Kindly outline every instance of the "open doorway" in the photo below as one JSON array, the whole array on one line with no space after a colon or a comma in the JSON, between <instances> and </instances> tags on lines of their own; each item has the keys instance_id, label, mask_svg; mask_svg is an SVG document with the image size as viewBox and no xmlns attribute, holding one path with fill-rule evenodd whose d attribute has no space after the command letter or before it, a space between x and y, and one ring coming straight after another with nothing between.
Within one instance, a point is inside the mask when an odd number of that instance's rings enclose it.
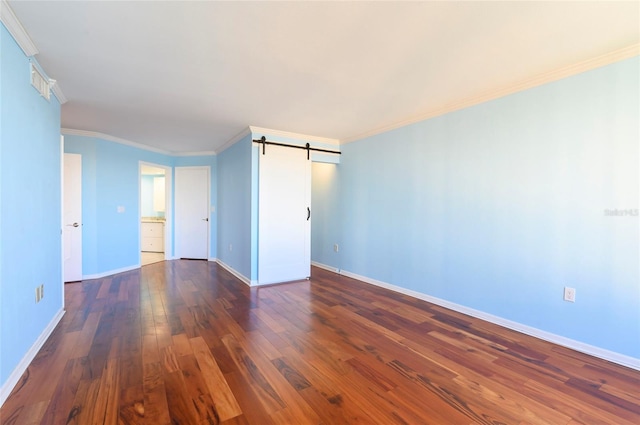
<instances>
[{"instance_id":1,"label":"open doorway","mask_svg":"<svg viewBox=\"0 0 640 425\"><path fill-rule=\"evenodd\" d=\"M339 220L340 212L340 202L338 177L339 167L338 163L318 162L313 162L312 169L311 209L313 213L311 227L311 265L339 273L342 267L340 253L341 249L341 228Z\"/></svg>"},{"instance_id":2,"label":"open doorway","mask_svg":"<svg viewBox=\"0 0 640 425\"><path fill-rule=\"evenodd\" d=\"M141 266L162 261L168 258L168 237L169 233L167 230L169 222L168 199L168 191L170 175L169 168L140 162L140 262Z\"/></svg>"}]
</instances>

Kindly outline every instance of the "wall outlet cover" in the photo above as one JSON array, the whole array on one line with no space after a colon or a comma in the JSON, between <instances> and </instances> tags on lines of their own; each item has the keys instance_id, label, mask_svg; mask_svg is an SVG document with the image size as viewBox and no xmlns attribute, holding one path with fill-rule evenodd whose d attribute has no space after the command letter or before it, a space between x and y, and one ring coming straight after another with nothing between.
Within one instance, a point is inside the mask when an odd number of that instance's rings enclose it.
<instances>
[{"instance_id":1,"label":"wall outlet cover","mask_svg":"<svg viewBox=\"0 0 640 425\"><path fill-rule=\"evenodd\" d=\"M564 300L570 302L575 302L576 292L575 288L565 287L564 290Z\"/></svg>"}]
</instances>

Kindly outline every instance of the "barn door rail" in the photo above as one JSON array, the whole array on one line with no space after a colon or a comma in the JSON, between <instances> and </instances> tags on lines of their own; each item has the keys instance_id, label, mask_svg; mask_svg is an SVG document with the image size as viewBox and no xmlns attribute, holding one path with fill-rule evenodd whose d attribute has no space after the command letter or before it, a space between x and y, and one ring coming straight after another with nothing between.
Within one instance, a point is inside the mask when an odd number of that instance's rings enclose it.
<instances>
[{"instance_id":1,"label":"barn door rail","mask_svg":"<svg viewBox=\"0 0 640 425\"><path fill-rule=\"evenodd\" d=\"M262 154L265 155L266 153L266 145L272 145L299 149L303 149L307 151L307 160L311 159L310 158L310 151L324 152L327 153L336 154L340 155L342 152L310 147L310 144L308 143L304 146L287 144L275 142L267 141L265 136L262 136L261 139L253 140L254 143L262 144Z\"/></svg>"}]
</instances>

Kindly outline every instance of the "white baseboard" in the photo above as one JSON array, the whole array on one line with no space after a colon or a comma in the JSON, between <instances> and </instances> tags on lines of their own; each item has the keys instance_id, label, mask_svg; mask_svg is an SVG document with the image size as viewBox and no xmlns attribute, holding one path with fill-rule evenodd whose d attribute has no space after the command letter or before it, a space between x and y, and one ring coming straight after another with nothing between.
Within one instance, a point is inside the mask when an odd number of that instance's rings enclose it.
<instances>
[{"instance_id":1,"label":"white baseboard","mask_svg":"<svg viewBox=\"0 0 640 425\"><path fill-rule=\"evenodd\" d=\"M118 269L116 269L100 273L88 275L84 275L82 276L82 280L88 280L97 279L112 275L129 271L140 268L140 264L130 266Z\"/></svg>"},{"instance_id":2,"label":"white baseboard","mask_svg":"<svg viewBox=\"0 0 640 425\"><path fill-rule=\"evenodd\" d=\"M332 272L356 279L366 283L381 287L435 304L506 328L562 346L640 371L640 359L618 353L588 344L545 331L497 316L415 291L343 270L317 263L311 263L314 265Z\"/></svg>"},{"instance_id":3,"label":"white baseboard","mask_svg":"<svg viewBox=\"0 0 640 425\"><path fill-rule=\"evenodd\" d=\"M2 385L0 388L0 407L2 406L19 380L44 344L64 315L66 310L60 309L46 327L12 372L6 381Z\"/></svg>"},{"instance_id":4,"label":"white baseboard","mask_svg":"<svg viewBox=\"0 0 640 425\"><path fill-rule=\"evenodd\" d=\"M341 270L338 268L337 268L320 263L312 261L311 260L311 264L316 267L330 271L336 273L340 274Z\"/></svg>"},{"instance_id":5,"label":"white baseboard","mask_svg":"<svg viewBox=\"0 0 640 425\"><path fill-rule=\"evenodd\" d=\"M222 267L244 283L248 285L249 286L253 286L251 280L242 274L219 259L214 260Z\"/></svg>"}]
</instances>

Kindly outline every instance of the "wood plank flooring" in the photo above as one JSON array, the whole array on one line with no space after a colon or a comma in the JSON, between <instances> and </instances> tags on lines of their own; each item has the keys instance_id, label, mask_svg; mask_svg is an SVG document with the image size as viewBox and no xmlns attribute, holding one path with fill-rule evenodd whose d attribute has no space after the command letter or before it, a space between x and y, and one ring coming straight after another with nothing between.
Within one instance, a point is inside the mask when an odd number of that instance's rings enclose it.
<instances>
[{"instance_id":1,"label":"wood plank flooring","mask_svg":"<svg viewBox=\"0 0 640 425\"><path fill-rule=\"evenodd\" d=\"M640 425L640 372L603 361L408 297L315 268L310 281L251 289L214 263L179 260L159 263L107 278L66 285L66 314L0 410L0 422L4 425L33 424L394 424L597 424Z\"/></svg>"}]
</instances>

